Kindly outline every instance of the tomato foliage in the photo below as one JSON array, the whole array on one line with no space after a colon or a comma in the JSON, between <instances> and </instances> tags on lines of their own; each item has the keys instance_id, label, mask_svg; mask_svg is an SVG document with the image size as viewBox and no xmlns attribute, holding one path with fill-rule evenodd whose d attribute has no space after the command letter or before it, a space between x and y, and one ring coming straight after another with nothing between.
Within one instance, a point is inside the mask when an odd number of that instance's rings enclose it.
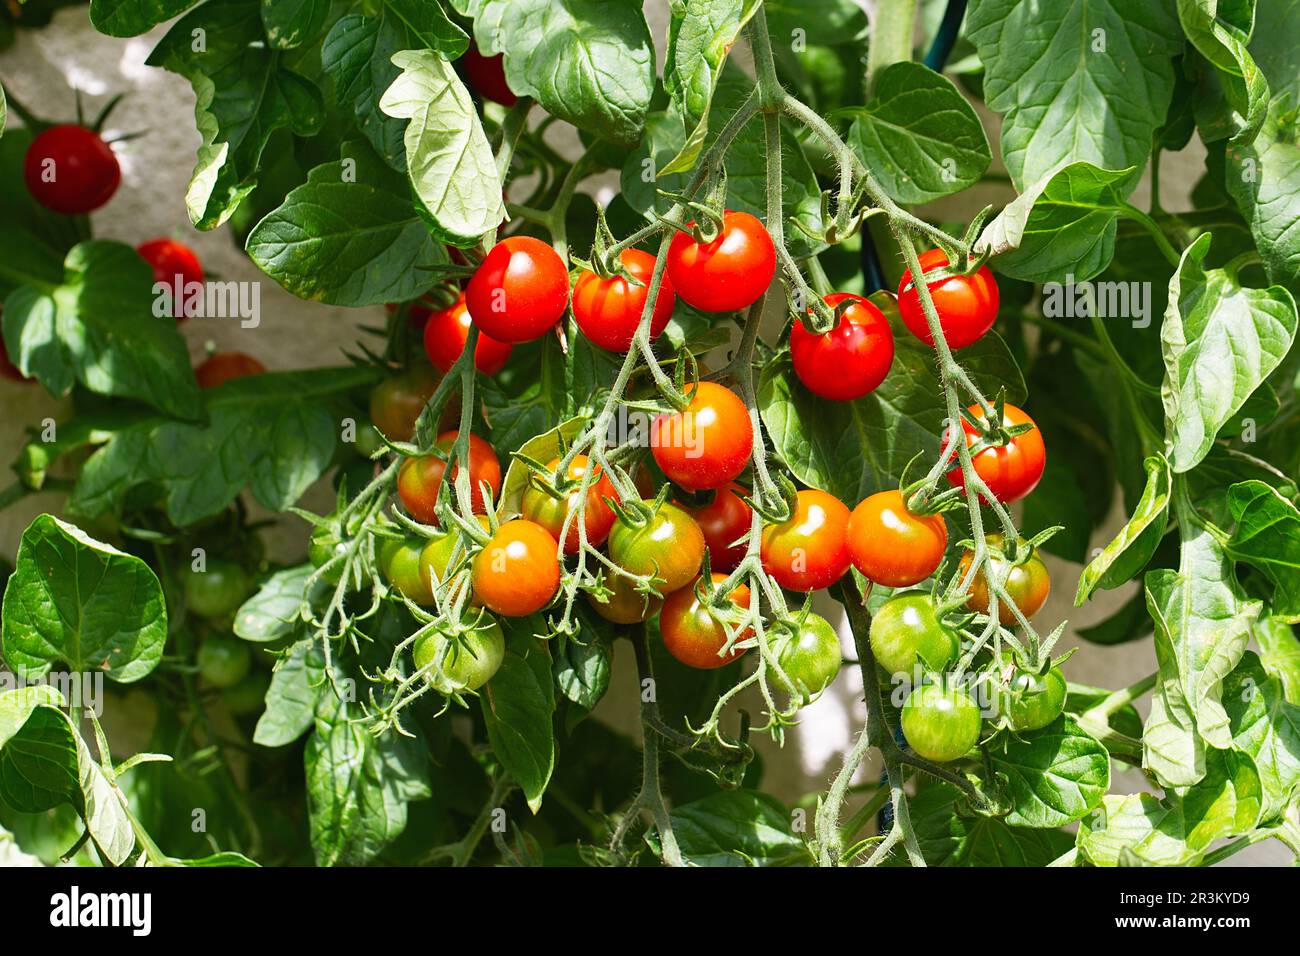
<instances>
[{"instance_id":1,"label":"tomato foliage","mask_svg":"<svg viewBox=\"0 0 1300 956\"><path fill-rule=\"evenodd\" d=\"M200 145L177 228L228 236L263 275L347 330L346 359L314 369L261 345L256 323L213 314L221 281L181 239L128 237L113 213L122 192L141 190L131 144L45 89L41 116L7 87L0 102L1 389L71 399L29 431L0 507L41 491L67 494L23 532L4 591L2 667L23 679L94 674L114 691L103 725L115 735L120 701L145 699L154 717L148 751L114 764L100 722L88 747L77 680L0 690L0 831L99 863L535 864L1211 864L1266 838L1300 852L1300 493L1300 352L1296 348L1300 215L1294 3L1041 4L1018 0L951 2L949 18L925 17L926 64L887 0L872 29L854 0L684 0L661 4L534 0L90 2L90 22L108 37L141 37L171 19L146 62L195 88ZM804 829L779 779L761 777L752 737L788 743L826 719L811 705L824 695L865 701L866 717ZM1074 682L1071 647L1141 641L1146 666L1113 691ZM1158 174L1196 138L1197 186L1177 191ZM1111 613L1084 629L1063 620L1070 595ZM215 320L239 346L190 364ZM207 808L206 833L173 823L180 806ZM884 769L877 797L855 785L868 759ZM639 742L611 729L619 707L642 726ZM1128 789L1112 766L1144 770L1144 790ZM874 834L871 808L899 800Z\"/></svg>"}]
</instances>

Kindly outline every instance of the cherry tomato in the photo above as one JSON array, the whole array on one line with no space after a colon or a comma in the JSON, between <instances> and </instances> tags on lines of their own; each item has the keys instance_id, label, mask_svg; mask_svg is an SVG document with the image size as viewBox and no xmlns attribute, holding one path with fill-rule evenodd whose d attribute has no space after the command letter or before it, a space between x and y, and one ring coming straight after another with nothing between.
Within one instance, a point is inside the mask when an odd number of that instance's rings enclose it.
<instances>
[{"instance_id":1,"label":"cherry tomato","mask_svg":"<svg viewBox=\"0 0 1300 956\"><path fill-rule=\"evenodd\" d=\"M1045 466L1045 447L1041 432L1036 426L1031 430L1012 437L1004 445L985 448L973 457L972 462L976 472L998 500L1007 503L1022 499L1036 487L1042 476ZM1006 403L1002 421L1003 427L1034 423L1032 418L1018 407ZM980 438L978 430L963 418L962 425L968 446L973 446ZM948 480L957 487L965 487L960 466L949 471ZM985 413L977 404L968 409L981 421L985 421Z\"/></svg>"},{"instance_id":2,"label":"cherry tomato","mask_svg":"<svg viewBox=\"0 0 1300 956\"><path fill-rule=\"evenodd\" d=\"M264 671L259 670L251 672L233 686L226 687L222 692L221 697L228 710L235 716L246 716L263 711L265 706L265 696L270 687L271 677Z\"/></svg>"},{"instance_id":3,"label":"cherry tomato","mask_svg":"<svg viewBox=\"0 0 1300 956\"><path fill-rule=\"evenodd\" d=\"M343 556L346 552L346 547L340 537L338 528L322 523L315 528L309 540L308 551L308 559L314 567L321 568L334 558ZM322 579L331 584L335 584L341 579L343 572L343 561L339 561L322 574Z\"/></svg>"},{"instance_id":4,"label":"cherry tomato","mask_svg":"<svg viewBox=\"0 0 1300 956\"><path fill-rule=\"evenodd\" d=\"M840 317L836 326L824 334L815 334L807 330L802 320L795 319L790 334L791 357L796 374L806 388L825 399L847 401L863 397L877 388L888 374L894 355L894 340L888 321L879 308L865 298L847 293L834 293L824 297L825 304L834 307L845 300L853 303Z\"/></svg>"},{"instance_id":5,"label":"cherry tomato","mask_svg":"<svg viewBox=\"0 0 1300 956\"><path fill-rule=\"evenodd\" d=\"M738 396L726 387L710 382L700 382L687 408L683 411L657 416L652 424L651 447L655 461L669 479L681 487L691 491L723 487L744 470L753 448L753 432L748 410Z\"/></svg>"},{"instance_id":6,"label":"cherry tomato","mask_svg":"<svg viewBox=\"0 0 1300 956\"><path fill-rule=\"evenodd\" d=\"M979 707L964 688L926 684L912 690L904 704L901 713L901 727L907 743L916 754L926 759L938 762L949 762L964 756L978 743L981 727L981 716Z\"/></svg>"},{"instance_id":7,"label":"cherry tomato","mask_svg":"<svg viewBox=\"0 0 1300 956\"><path fill-rule=\"evenodd\" d=\"M435 445L436 454L406 458L400 467L397 479L397 492L405 508L412 518L425 524L438 526L437 504L444 473L459 431L453 430L438 435ZM472 511L480 514L485 512L487 506L480 482L486 482L491 489L494 500L499 496L502 482L502 473L499 461L490 444L478 436L470 433L468 452ZM450 482L454 483L458 474L459 464L453 463Z\"/></svg>"},{"instance_id":8,"label":"cherry tomato","mask_svg":"<svg viewBox=\"0 0 1300 956\"><path fill-rule=\"evenodd\" d=\"M441 630L436 630L420 638L414 645L413 658L415 666L434 689L445 695L478 690L495 675L504 660L505 636L499 623L480 610L470 610L463 613L462 623L472 628L456 638Z\"/></svg>"},{"instance_id":9,"label":"cherry tomato","mask_svg":"<svg viewBox=\"0 0 1300 956\"><path fill-rule=\"evenodd\" d=\"M658 589L664 595L684 587L698 575L702 564L705 544L701 530L684 510L664 502L646 523L638 527L620 519L616 521L609 538L609 553L613 562L632 574L640 576L653 575L661 580Z\"/></svg>"},{"instance_id":10,"label":"cherry tomato","mask_svg":"<svg viewBox=\"0 0 1300 956\"><path fill-rule=\"evenodd\" d=\"M939 566L947 545L948 536L945 521L941 515L915 515L907 509L902 493L895 489L871 495L858 504L851 514L847 532L850 557L857 570L874 583L893 588L912 586L930 576Z\"/></svg>"},{"instance_id":11,"label":"cherry tomato","mask_svg":"<svg viewBox=\"0 0 1300 956\"><path fill-rule=\"evenodd\" d=\"M530 482L523 494L521 508L524 517L544 527L558 543L568 513L577 511L582 504L580 485L575 486L559 499ZM606 503L606 499L618 500L618 495L611 481L598 468L588 492L583 510L583 519L589 545L600 546L607 538L617 518L613 509ZM576 554L580 546L578 517L575 512L564 540L565 554ZM586 455L576 455L565 473L570 481L581 482L590 464ZM561 461L556 457L546 467L552 476Z\"/></svg>"},{"instance_id":12,"label":"cherry tomato","mask_svg":"<svg viewBox=\"0 0 1300 956\"><path fill-rule=\"evenodd\" d=\"M204 283L204 273L200 262L193 250L181 243L168 238L157 238L141 244L136 250L152 268L155 284L163 284L173 292L172 315L182 320L190 316L185 306L190 287ZM180 297L175 297L175 291L179 282Z\"/></svg>"},{"instance_id":13,"label":"cherry tomato","mask_svg":"<svg viewBox=\"0 0 1300 956\"><path fill-rule=\"evenodd\" d=\"M437 593L440 586L470 563L469 542L464 542L461 534L457 532L446 532L434 536L426 542L420 556L420 570L431 593ZM490 531L490 520L484 515L477 515L477 522L486 531ZM469 604L473 606L480 604L471 591Z\"/></svg>"},{"instance_id":14,"label":"cherry tomato","mask_svg":"<svg viewBox=\"0 0 1300 956\"><path fill-rule=\"evenodd\" d=\"M802 706L818 696L837 676L842 663L842 653L839 638L833 626L823 617L809 612L795 632L784 630L780 631L773 649L781 669L789 680L783 680L772 671L775 685Z\"/></svg>"},{"instance_id":15,"label":"cherry tomato","mask_svg":"<svg viewBox=\"0 0 1300 956\"><path fill-rule=\"evenodd\" d=\"M928 594L912 593L893 597L880 608L872 619L869 634L870 645L877 663L889 674L911 676L918 664L927 671L941 672L956 657L960 648L958 636L939 621L932 598Z\"/></svg>"},{"instance_id":16,"label":"cherry tomato","mask_svg":"<svg viewBox=\"0 0 1300 956\"><path fill-rule=\"evenodd\" d=\"M574 286L572 307L575 320L585 336L596 345L606 350L623 353L628 351L640 322L656 260L654 256L638 249L626 249L619 255L624 269L642 284L636 284L619 274L603 279L592 271L583 271ZM653 341L663 332L674 310L675 296L671 282L666 273L661 278L661 284L651 318L650 337Z\"/></svg>"},{"instance_id":17,"label":"cherry tomato","mask_svg":"<svg viewBox=\"0 0 1300 956\"><path fill-rule=\"evenodd\" d=\"M611 592L603 602L590 592L586 593L588 601L597 614L612 622L622 624L632 624L647 620L660 610L664 598L637 591L631 581L618 575L608 575L605 581L605 587Z\"/></svg>"},{"instance_id":18,"label":"cherry tomato","mask_svg":"<svg viewBox=\"0 0 1300 956\"><path fill-rule=\"evenodd\" d=\"M414 603L424 605L434 605L434 593L430 586L429 578L422 564L422 554L425 544L423 539L412 537L405 540L389 539L381 546L379 560L385 579L401 594Z\"/></svg>"},{"instance_id":19,"label":"cherry tomato","mask_svg":"<svg viewBox=\"0 0 1300 956\"><path fill-rule=\"evenodd\" d=\"M408 442L412 439L418 417L437 389L438 379L432 368L415 364L403 372L378 384L371 392L369 409L371 419L375 427L390 440Z\"/></svg>"},{"instance_id":20,"label":"cherry tomato","mask_svg":"<svg viewBox=\"0 0 1300 956\"><path fill-rule=\"evenodd\" d=\"M944 336L950 348L957 349L967 347L982 338L994 324L999 306L999 294L996 281L987 266L982 266L970 276L955 276L938 283L928 283ZM910 271L905 269L898 290L899 307L902 319L912 333L928 345L934 344ZM918 258L923 271L928 272L948 265L947 256L939 249L931 249Z\"/></svg>"},{"instance_id":21,"label":"cherry tomato","mask_svg":"<svg viewBox=\"0 0 1300 956\"><path fill-rule=\"evenodd\" d=\"M252 592L252 582L243 567L231 561L217 558L207 560L205 571L196 571L188 565L183 568L181 575L187 609L198 616L211 619L221 619L233 614Z\"/></svg>"},{"instance_id":22,"label":"cherry tomato","mask_svg":"<svg viewBox=\"0 0 1300 956\"><path fill-rule=\"evenodd\" d=\"M205 359L195 370L195 376L200 388L214 388L234 379L262 374L267 371L264 365L254 357L241 352L217 352Z\"/></svg>"},{"instance_id":23,"label":"cherry tomato","mask_svg":"<svg viewBox=\"0 0 1300 956\"><path fill-rule=\"evenodd\" d=\"M247 676L251 667L251 652L248 644L236 638L222 635L210 635L202 641L198 649L197 660L200 675L207 684L219 688L228 688L237 684Z\"/></svg>"},{"instance_id":24,"label":"cherry tomato","mask_svg":"<svg viewBox=\"0 0 1300 956\"><path fill-rule=\"evenodd\" d=\"M508 85L504 70L503 55L484 56L472 42L461 59L466 79L471 87L487 99L507 107L513 106L518 98Z\"/></svg>"},{"instance_id":25,"label":"cherry tomato","mask_svg":"<svg viewBox=\"0 0 1300 956\"><path fill-rule=\"evenodd\" d=\"M785 522L766 526L762 531L761 556L763 567L784 589L806 592L828 587L838 581L848 569L850 560L847 544L847 531L850 514L848 508L834 496L816 489L799 490L793 514Z\"/></svg>"},{"instance_id":26,"label":"cherry tomato","mask_svg":"<svg viewBox=\"0 0 1300 956\"><path fill-rule=\"evenodd\" d=\"M423 335L425 349L432 364L446 374L463 353L472 323L463 293L454 304L446 309L427 314ZM510 344L498 341L480 331L476 344L474 358L476 369L490 377L500 371L509 359L513 348Z\"/></svg>"},{"instance_id":27,"label":"cherry tomato","mask_svg":"<svg viewBox=\"0 0 1300 956\"><path fill-rule=\"evenodd\" d=\"M691 306L706 312L730 312L745 309L762 296L770 285L776 270L775 246L761 221L749 213L728 211L723 214L721 231L710 243L697 243L690 231L678 232L670 244L667 263L668 275L678 295ZM687 223L688 231L696 224Z\"/></svg>"},{"instance_id":28,"label":"cherry tomato","mask_svg":"<svg viewBox=\"0 0 1300 956\"><path fill-rule=\"evenodd\" d=\"M704 536L712 569L729 572L735 569L746 554L747 545L735 543L749 532L752 521L752 509L740 496L748 494L748 490L734 483L728 487L716 489L712 503L694 508L678 500L677 505L687 511L699 526Z\"/></svg>"},{"instance_id":29,"label":"cherry tomato","mask_svg":"<svg viewBox=\"0 0 1300 956\"><path fill-rule=\"evenodd\" d=\"M496 244L477 269L466 287L466 301L470 316L482 332L503 343L531 342L551 331L564 313L568 303L569 289L568 275L563 262L553 248L540 240L526 236L511 236Z\"/></svg>"},{"instance_id":30,"label":"cherry tomato","mask_svg":"<svg viewBox=\"0 0 1300 956\"><path fill-rule=\"evenodd\" d=\"M696 593L700 578L696 581L668 595L664 600L660 616L660 629L665 647L673 657L688 666L700 669L714 669L725 665L741 656L746 650L733 647L726 655L718 656L728 641L726 627L715 615L712 607L701 603ZM742 584L730 592L729 599L736 608L749 609L751 596L749 588ZM711 575L713 588L726 581L727 575L716 573ZM737 643L752 637L752 629L747 628L737 636Z\"/></svg>"},{"instance_id":31,"label":"cherry tomato","mask_svg":"<svg viewBox=\"0 0 1300 956\"><path fill-rule=\"evenodd\" d=\"M1026 619L1031 619L1044 605L1050 592L1050 575L1044 563L1035 553L1024 562L1010 567L1002 551L1003 537L999 533L986 536L990 553L989 566L995 579L1006 573L1005 589ZM970 586L967 607L974 612L987 614L990 603L985 568L978 573ZM998 607L999 622L1005 627L1015 627L1019 620L1005 600L1000 599ZM963 578L973 559L972 553L968 552L962 558L958 572Z\"/></svg>"},{"instance_id":32,"label":"cherry tomato","mask_svg":"<svg viewBox=\"0 0 1300 956\"><path fill-rule=\"evenodd\" d=\"M1067 692L1066 680L1058 667L1052 667L1044 674L1036 674L1029 670L1017 667L1001 690L999 697L999 705L1002 713L1007 716L1013 729L1017 731L1029 731L1041 729L1052 723L1063 711Z\"/></svg>"},{"instance_id":33,"label":"cherry tomato","mask_svg":"<svg viewBox=\"0 0 1300 956\"><path fill-rule=\"evenodd\" d=\"M561 575L556 552L556 541L542 526L524 519L516 519L502 524L494 536L473 559L472 574L474 592L485 607L506 617L524 616L542 609L550 602L559 586Z\"/></svg>"},{"instance_id":34,"label":"cherry tomato","mask_svg":"<svg viewBox=\"0 0 1300 956\"><path fill-rule=\"evenodd\" d=\"M39 203L52 211L65 214L84 214L100 208L110 200L120 184L121 170L113 150L98 134L87 128L74 125L52 126L34 138L25 155L24 174L28 190Z\"/></svg>"}]
</instances>

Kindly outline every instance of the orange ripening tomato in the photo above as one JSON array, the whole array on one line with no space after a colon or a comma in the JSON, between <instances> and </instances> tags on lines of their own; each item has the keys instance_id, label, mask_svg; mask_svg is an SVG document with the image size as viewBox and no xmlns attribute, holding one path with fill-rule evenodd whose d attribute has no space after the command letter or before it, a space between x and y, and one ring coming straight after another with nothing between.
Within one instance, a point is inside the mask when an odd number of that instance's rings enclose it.
<instances>
[{"instance_id":1,"label":"orange ripening tomato","mask_svg":"<svg viewBox=\"0 0 1300 956\"><path fill-rule=\"evenodd\" d=\"M264 365L255 358L243 352L217 352L210 356L195 369L196 380L201 388L214 388L233 379L261 374L267 371Z\"/></svg>"},{"instance_id":2,"label":"orange ripening tomato","mask_svg":"<svg viewBox=\"0 0 1300 956\"><path fill-rule=\"evenodd\" d=\"M693 491L722 487L738 476L745 468L753 448L753 430L748 410L739 397L729 389L712 382L699 382L686 410L657 416L652 424L651 435L652 456L668 479L686 490Z\"/></svg>"},{"instance_id":3,"label":"orange ripening tomato","mask_svg":"<svg viewBox=\"0 0 1300 956\"><path fill-rule=\"evenodd\" d=\"M1042 476L1045 466L1045 446L1041 432L1036 426L1030 430L1012 437L1004 445L985 448L973 457L972 463L976 472L999 502L1009 503L1022 499L1036 487ZM1029 415L1016 406L1004 404L1002 427L1035 423ZM963 418L961 422L968 446L973 446L980 438L979 431ZM957 487L964 487L964 479L959 466L947 472L949 481ZM976 404L968 408L981 422L985 417L983 410Z\"/></svg>"},{"instance_id":4,"label":"orange ripening tomato","mask_svg":"<svg viewBox=\"0 0 1300 956\"><path fill-rule=\"evenodd\" d=\"M847 531L850 515L848 508L834 496L816 489L799 490L792 515L784 523L768 525L763 529L761 543L761 558L764 569L782 587L793 591L808 592L828 587L838 581L848 570L850 563L847 541Z\"/></svg>"},{"instance_id":5,"label":"orange ripening tomato","mask_svg":"<svg viewBox=\"0 0 1300 956\"><path fill-rule=\"evenodd\" d=\"M539 611L551 601L559 587L561 576L555 539L542 526L524 519L517 519L501 524L497 532L474 558L472 564L472 584L476 597L489 609L506 617L520 617Z\"/></svg>"},{"instance_id":6,"label":"orange ripening tomato","mask_svg":"<svg viewBox=\"0 0 1300 956\"><path fill-rule=\"evenodd\" d=\"M917 515L908 510L901 491L894 489L872 495L862 501L851 513L848 528L848 546L851 559L857 570L874 583L893 588L907 587L918 583L931 575L941 563L948 539L946 524L941 515Z\"/></svg>"},{"instance_id":7,"label":"orange ripening tomato","mask_svg":"<svg viewBox=\"0 0 1300 956\"><path fill-rule=\"evenodd\" d=\"M742 655L746 650L733 647L726 655L720 655L727 642L727 628L714 614L710 607L700 602L695 590L702 580L697 578L694 582L666 597L660 614L660 629L665 647L673 657L688 666L699 669L712 669L724 666ZM751 596L749 588L742 584L730 592L729 599L736 608L749 609ZM726 575L714 572L711 576L712 587L716 587L726 581ZM737 637L736 644L752 636L752 629L745 628Z\"/></svg>"},{"instance_id":8,"label":"orange ripening tomato","mask_svg":"<svg viewBox=\"0 0 1300 956\"><path fill-rule=\"evenodd\" d=\"M546 528L558 542L569 512L575 512L565 536L564 548L565 554L577 554L580 544L577 509L582 505L579 483L559 498L554 497L549 491L530 482L523 493L521 508L524 517ZM607 539L616 519L616 514L605 499L618 500L617 492L609 478L596 466L596 473L589 488L583 511L583 521L589 545L598 547ZM585 475L590 463L586 455L575 455L566 472L567 480L580 483ZM561 460L555 457L547 466L548 473L553 475Z\"/></svg>"},{"instance_id":9,"label":"orange ripening tomato","mask_svg":"<svg viewBox=\"0 0 1300 956\"><path fill-rule=\"evenodd\" d=\"M435 444L436 454L406 458L400 467L397 480L398 495L410 516L424 524L437 525L437 502L447 462L459 432L454 430L439 434ZM491 489L494 498L500 494L502 473L499 461L490 444L478 436L470 433L468 453L472 508L475 513L485 513L486 503L480 482L486 482ZM460 465L453 463L451 482L455 482Z\"/></svg>"}]
</instances>

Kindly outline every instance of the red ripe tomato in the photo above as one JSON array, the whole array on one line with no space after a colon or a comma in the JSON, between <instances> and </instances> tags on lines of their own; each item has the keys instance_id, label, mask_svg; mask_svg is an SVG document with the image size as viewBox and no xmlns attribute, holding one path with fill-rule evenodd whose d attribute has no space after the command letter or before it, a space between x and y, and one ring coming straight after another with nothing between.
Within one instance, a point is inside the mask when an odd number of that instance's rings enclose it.
<instances>
[{"instance_id":1,"label":"red ripe tomato","mask_svg":"<svg viewBox=\"0 0 1300 956\"><path fill-rule=\"evenodd\" d=\"M568 514L581 506L580 484L575 486L560 498L555 498L546 490L530 482L523 494L521 508L524 517L544 527L558 541ZM619 500L611 480L598 469L586 497L583 520L588 542L592 546L600 546L609 535L617 516L605 499ZM578 515L574 514L564 541L565 554L576 554L580 546ZM590 464L588 456L576 455L567 470L566 475L570 481L580 483ZM547 466L549 474L553 474L561 459L555 458Z\"/></svg>"},{"instance_id":2,"label":"red ripe tomato","mask_svg":"<svg viewBox=\"0 0 1300 956\"><path fill-rule=\"evenodd\" d=\"M752 521L752 509L740 496L748 493L747 489L733 483L728 487L717 489L712 502L697 508L679 501L675 502L693 517L703 533L709 553L711 568L720 571L732 572L745 557L747 544L736 544L750 529Z\"/></svg>"},{"instance_id":3,"label":"red ripe tomato","mask_svg":"<svg viewBox=\"0 0 1300 956\"><path fill-rule=\"evenodd\" d=\"M379 383L371 392L369 406L371 421L378 430L392 441L408 441L412 439L419 416L437 389L438 379L432 368L421 365L414 365L406 370Z\"/></svg>"},{"instance_id":4,"label":"red ripe tomato","mask_svg":"<svg viewBox=\"0 0 1300 956\"><path fill-rule=\"evenodd\" d=\"M1030 431L1014 436L1004 445L986 448L973 456L972 462L976 472L1000 502L1014 502L1028 495L1040 481L1045 467L1045 447L1040 429L1035 427ZM1027 423L1034 424L1032 418L1017 406L1005 404L1002 425L1006 427ZM974 445L980 437L978 431L963 418L962 423L968 445ZM964 480L959 466L948 472L948 480L957 487L964 487ZM977 404L968 408L980 421L984 420L984 412Z\"/></svg>"},{"instance_id":5,"label":"red ripe tomato","mask_svg":"<svg viewBox=\"0 0 1300 956\"><path fill-rule=\"evenodd\" d=\"M528 615L542 609L551 601L560 584L561 574L556 552L556 541L543 527L524 519L516 519L502 524L492 538L474 558L472 564L472 582L475 594L485 607L503 616L516 617Z\"/></svg>"},{"instance_id":6,"label":"red ripe tomato","mask_svg":"<svg viewBox=\"0 0 1300 956\"><path fill-rule=\"evenodd\" d=\"M439 434L434 448L441 453L407 458L400 467L397 480L398 495L407 511L415 520L430 525L438 525L436 506L449 455L459 432L454 430ZM486 503L479 482L487 482L495 498L500 493L502 478L500 463L491 445L477 435L470 434L468 451L470 474L472 510L482 515L486 510ZM460 465L454 463L450 482L455 482Z\"/></svg>"},{"instance_id":7,"label":"red ripe tomato","mask_svg":"<svg viewBox=\"0 0 1300 956\"><path fill-rule=\"evenodd\" d=\"M651 444L654 459L669 480L690 491L717 488L727 484L744 470L753 448L753 430L748 410L739 397L728 388L712 382L700 382L687 408L683 411L657 416L652 425Z\"/></svg>"},{"instance_id":8,"label":"red ripe tomato","mask_svg":"<svg viewBox=\"0 0 1300 956\"><path fill-rule=\"evenodd\" d=\"M638 249L626 249L619 255L624 269L642 284L638 286L619 274L603 279L590 270L582 272L574 287L572 305L574 317L583 334L597 346L610 351L626 353L639 326L656 260L654 256ZM666 272L661 278L661 285L651 317L650 337L653 341L662 333L672 315L676 297Z\"/></svg>"},{"instance_id":9,"label":"red ripe tomato","mask_svg":"<svg viewBox=\"0 0 1300 956\"><path fill-rule=\"evenodd\" d=\"M916 515L908 510L902 494L897 489L873 494L862 501L851 513L848 529L848 548L853 565L867 578L877 584L893 588L908 587L928 578L941 562L948 540L946 524L941 515Z\"/></svg>"},{"instance_id":10,"label":"red ripe tomato","mask_svg":"<svg viewBox=\"0 0 1300 956\"><path fill-rule=\"evenodd\" d=\"M427 319L424 325L423 335L425 348L431 363L443 373L447 373L463 353L472 323L463 293L454 304L446 309L430 313L426 311ZM476 344L474 358L476 369L489 376L499 372L509 358L513 348L510 344L498 341L480 331ZM411 313L413 317L420 306L413 306Z\"/></svg>"},{"instance_id":11,"label":"red ripe tomato","mask_svg":"<svg viewBox=\"0 0 1300 956\"><path fill-rule=\"evenodd\" d=\"M563 315L568 302L569 290L568 275L562 260L552 247L538 239L526 236L511 236L496 244L472 276L466 288L466 300L470 316L481 331L501 342L516 343L534 340L549 332Z\"/></svg>"},{"instance_id":12,"label":"red ripe tomato","mask_svg":"<svg viewBox=\"0 0 1300 956\"><path fill-rule=\"evenodd\" d=\"M232 351L215 353L210 356L195 369L196 380L201 388L213 388L233 379L262 374L267 371L264 365L257 359L245 353Z\"/></svg>"},{"instance_id":13,"label":"red ripe tomato","mask_svg":"<svg viewBox=\"0 0 1300 956\"><path fill-rule=\"evenodd\" d=\"M776 268L775 246L761 221L749 213L728 211L724 213L720 234L707 244L697 243L690 232L679 232L671 242L668 254L667 271L677 294L691 306L706 312L730 312L745 309L760 298L771 284Z\"/></svg>"},{"instance_id":14,"label":"red ripe tomato","mask_svg":"<svg viewBox=\"0 0 1300 956\"><path fill-rule=\"evenodd\" d=\"M958 349L971 345L987 333L995 321L999 305L999 293L996 281L987 266L982 266L970 276L955 276L938 283L928 283L945 339L951 348ZM905 269L898 290L899 307L903 321L912 333L928 345L934 344L910 271ZM948 264L948 258L941 249L932 249L919 256L919 262L924 272L932 271Z\"/></svg>"},{"instance_id":15,"label":"red ripe tomato","mask_svg":"<svg viewBox=\"0 0 1300 956\"><path fill-rule=\"evenodd\" d=\"M75 125L59 125L48 129L36 136L28 148L24 163L24 175L29 192L40 204L53 211L65 214L84 214L100 208L110 200L120 184L121 170L113 151L96 132L84 127Z\"/></svg>"},{"instance_id":16,"label":"red ripe tomato","mask_svg":"<svg viewBox=\"0 0 1300 956\"><path fill-rule=\"evenodd\" d=\"M878 387L888 374L894 355L894 340L888 321L878 307L862 297L846 293L834 293L824 297L825 304L832 307L847 300L854 302L841 316L836 326L826 333L819 335L809 332L801 320L795 319L790 335L791 356L796 374L804 385L815 394L831 400L846 401L863 397Z\"/></svg>"},{"instance_id":17,"label":"red ripe tomato","mask_svg":"<svg viewBox=\"0 0 1300 956\"><path fill-rule=\"evenodd\" d=\"M179 321L189 317L185 303L190 285L201 285L204 281L204 274L201 264L193 250L181 243L168 238L157 238L141 244L136 250L152 268L155 284L162 284L172 291L173 298L172 313Z\"/></svg>"},{"instance_id":18,"label":"red ripe tomato","mask_svg":"<svg viewBox=\"0 0 1300 956\"><path fill-rule=\"evenodd\" d=\"M727 654L719 656L727 641L726 627L715 615L709 606L701 603L695 591L700 582L698 578L693 583L665 597L660 615L660 631L666 648L677 660L693 668L710 669L721 667L740 657L746 650L733 647ZM751 594L748 586L738 585L729 595L730 602L738 608L749 609ZM716 573L711 575L713 588L726 581L727 575ZM752 637L752 629L745 628L737 637L737 643Z\"/></svg>"},{"instance_id":19,"label":"red ripe tomato","mask_svg":"<svg viewBox=\"0 0 1300 956\"><path fill-rule=\"evenodd\" d=\"M518 98L508 85L504 72L503 55L485 56L478 51L476 46L471 43L461 60L466 78L473 89L489 100L507 107L513 106Z\"/></svg>"},{"instance_id":20,"label":"red ripe tomato","mask_svg":"<svg viewBox=\"0 0 1300 956\"><path fill-rule=\"evenodd\" d=\"M798 490L796 503L791 517L781 524L768 525L763 530L761 542L761 558L764 569L781 587L791 590L806 592L828 587L840 579L848 569L850 560L847 544L847 532L850 515L848 508L834 496L816 489Z\"/></svg>"}]
</instances>

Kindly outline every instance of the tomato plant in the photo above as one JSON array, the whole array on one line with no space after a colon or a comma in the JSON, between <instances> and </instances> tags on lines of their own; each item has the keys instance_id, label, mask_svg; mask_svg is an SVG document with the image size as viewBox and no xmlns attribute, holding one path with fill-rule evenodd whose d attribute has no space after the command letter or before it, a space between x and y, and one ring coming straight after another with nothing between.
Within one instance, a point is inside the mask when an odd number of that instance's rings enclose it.
<instances>
[{"instance_id":1,"label":"tomato plant","mask_svg":"<svg viewBox=\"0 0 1300 956\"><path fill-rule=\"evenodd\" d=\"M649 0L450 0L137 2L0 4L0 374L6 416L0 704L0 855L131 869L179 864L553 866L1201 866L1299 853L1300 573L1300 164L1296 159L1296 5L1278 1L1047 4L1015 0ZM104 685L94 722L70 692L85 674Z\"/></svg>"}]
</instances>

